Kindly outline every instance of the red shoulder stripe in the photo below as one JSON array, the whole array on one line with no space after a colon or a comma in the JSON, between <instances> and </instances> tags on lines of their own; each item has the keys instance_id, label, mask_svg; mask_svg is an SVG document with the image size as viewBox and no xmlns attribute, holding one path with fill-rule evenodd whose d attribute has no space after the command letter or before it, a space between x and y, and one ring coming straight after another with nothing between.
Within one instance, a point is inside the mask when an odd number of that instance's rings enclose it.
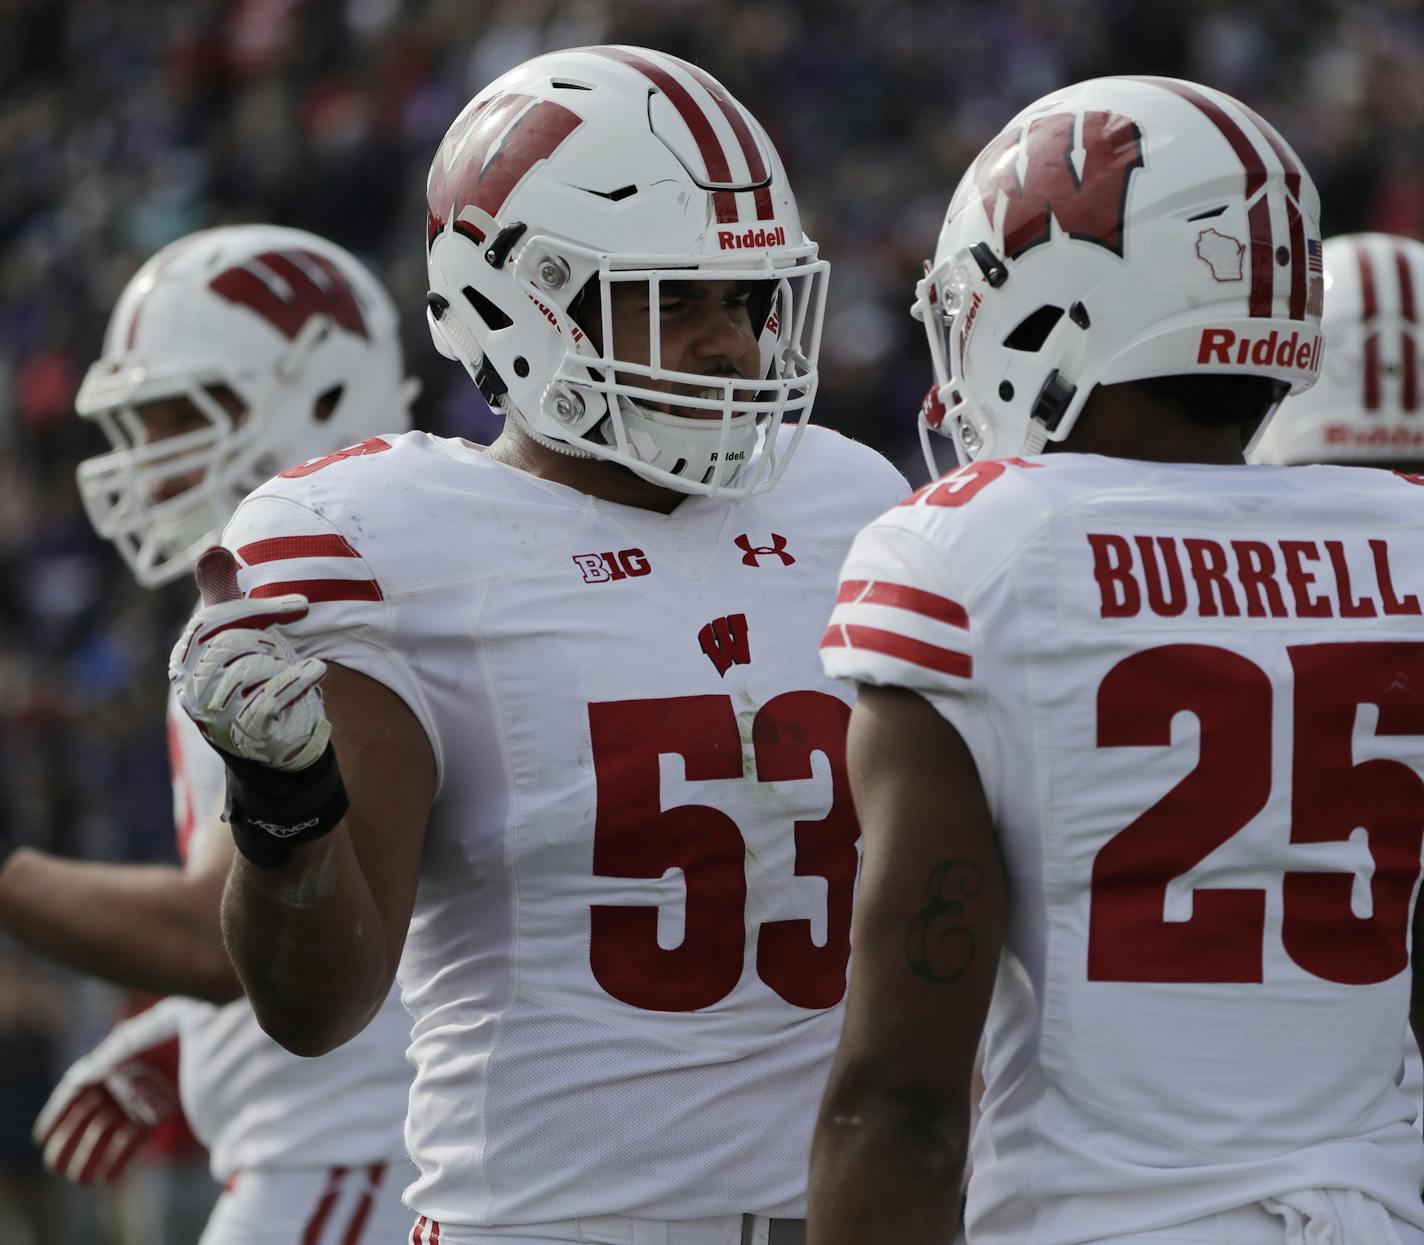
<instances>
[{"instance_id":1,"label":"red shoulder stripe","mask_svg":"<svg viewBox=\"0 0 1424 1245\"><path fill-rule=\"evenodd\" d=\"M360 554L339 534L273 537L249 543L236 550L239 557L248 567L268 562L300 558L341 557L358 558Z\"/></svg>"},{"instance_id":2,"label":"red shoulder stripe","mask_svg":"<svg viewBox=\"0 0 1424 1245\"><path fill-rule=\"evenodd\" d=\"M832 624L822 638L819 648L847 648L874 652L941 673L968 679L972 674L972 660L969 655L923 642L885 630L852 624Z\"/></svg>"},{"instance_id":3,"label":"red shoulder stripe","mask_svg":"<svg viewBox=\"0 0 1424 1245\"><path fill-rule=\"evenodd\" d=\"M970 624L964 607L952 600L914 587L881 581L846 581L841 585L836 604L851 603L895 607L967 630Z\"/></svg>"}]
</instances>

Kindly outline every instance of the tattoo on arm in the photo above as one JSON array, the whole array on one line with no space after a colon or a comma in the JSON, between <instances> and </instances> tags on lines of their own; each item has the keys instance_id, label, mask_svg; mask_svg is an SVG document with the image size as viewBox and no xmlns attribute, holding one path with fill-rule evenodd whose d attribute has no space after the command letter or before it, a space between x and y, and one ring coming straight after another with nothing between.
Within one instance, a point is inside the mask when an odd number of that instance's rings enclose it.
<instances>
[{"instance_id":1,"label":"tattoo on arm","mask_svg":"<svg viewBox=\"0 0 1424 1245\"><path fill-rule=\"evenodd\" d=\"M977 865L965 859L951 859L936 865L928 875L926 886L928 902L911 920L906 930L905 947L910 967L920 977L930 982L947 983L958 980L974 961L976 950L976 937L962 922L969 901L981 893L984 873Z\"/></svg>"}]
</instances>

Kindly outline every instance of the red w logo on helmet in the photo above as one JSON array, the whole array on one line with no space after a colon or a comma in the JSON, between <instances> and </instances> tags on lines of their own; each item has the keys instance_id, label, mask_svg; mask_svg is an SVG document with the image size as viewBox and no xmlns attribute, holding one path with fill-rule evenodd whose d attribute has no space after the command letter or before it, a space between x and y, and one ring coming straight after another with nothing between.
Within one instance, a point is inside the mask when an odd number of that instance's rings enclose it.
<instances>
[{"instance_id":1,"label":"red w logo on helmet","mask_svg":"<svg viewBox=\"0 0 1424 1245\"><path fill-rule=\"evenodd\" d=\"M1064 113L1035 118L1024 129L1005 132L986 150L977 165L976 184L987 218L993 222L1001 194L1008 199L1003 221L1004 255L1013 259L1050 238L1050 216L1072 237L1097 244L1121 256L1126 198L1133 170L1144 165L1140 131L1130 118L1111 112L1091 111L1083 113L1075 134L1076 116Z\"/></svg>"},{"instance_id":2,"label":"red w logo on helmet","mask_svg":"<svg viewBox=\"0 0 1424 1245\"><path fill-rule=\"evenodd\" d=\"M350 283L330 259L305 249L263 252L239 266L229 268L210 281L209 288L220 297L256 312L292 340L312 316L322 314L349 332L364 337L369 337L363 312Z\"/></svg>"},{"instance_id":3,"label":"red w logo on helmet","mask_svg":"<svg viewBox=\"0 0 1424 1245\"><path fill-rule=\"evenodd\" d=\"M547 159L583 121L577 114L558 104L543 99L528 107L533 96L510 94L493 97L468 110L447 133L431 169L427 192L429 247L453 214L454 228L481 243L492 229L507 198L537 162ZM467 209L473 209L483 228L462 218ZM489 155L498 140L498 149Z\"/></svg>"}]
</instances>

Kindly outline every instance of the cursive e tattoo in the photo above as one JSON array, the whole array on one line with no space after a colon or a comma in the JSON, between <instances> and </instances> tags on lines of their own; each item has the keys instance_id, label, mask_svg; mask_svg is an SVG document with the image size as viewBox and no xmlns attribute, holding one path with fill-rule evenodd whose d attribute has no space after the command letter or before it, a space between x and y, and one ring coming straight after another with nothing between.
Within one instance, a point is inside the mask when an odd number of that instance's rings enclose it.
<instances>
[{"instance_id":1,"label":"cursive e tattoo","mask_svg":"<svg viewBox=\"0 0 1424 1245\"><path fill-rule=\"evenodd\" d=\"M984 874L976 864L962 858L940 862L930 871L926 884L928 903L911 920L906 931L906 953L911 968L920 977L930 982L947 983L958 980L974 961L977 940L963 920L969 902L982 891Z\"/></svg>"}]
</instances>

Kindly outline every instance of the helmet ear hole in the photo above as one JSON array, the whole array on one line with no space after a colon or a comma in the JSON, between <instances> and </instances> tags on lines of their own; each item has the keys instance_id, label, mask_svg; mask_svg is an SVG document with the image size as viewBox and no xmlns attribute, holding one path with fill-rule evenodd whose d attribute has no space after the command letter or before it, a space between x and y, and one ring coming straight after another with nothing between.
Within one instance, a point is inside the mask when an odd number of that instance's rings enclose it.
<instances>
[{"instance_id":1,"label":"helmet ear hole","mask_svg":"<svg viewBox=\"0 0 1424 1245\"><path fill-rule=\"evenodd\" d=\"M336 411L344 392L344 385L337 385L327 390L319 396L314 406L313 416L316 423L326 423Z\"/></svg>"},{"instance_id":2,"label":"helmet ear hole","mask_svg":"<svg viewBox=\"0 0 1424 1245\"><path fill-rule=\"evenodd\" d=\"M1052 331L1064 314L1064 308L1044 304L1024 318L1008 335L1003 342L1006 349L1034 353L1041 349Z\"/></svg>"},{"instance_id":3,"label":"helmet ear hole","mask_svg":"<svg viewBox=\"0 0 1424 1245\"><path fill-rule=\"evenodd\" d=\"M467 285L461 290L475 312L491 331L497 331L508 327L513 323L512 319L494 303L473 287Z\"/></svg>"}]
</instances>

